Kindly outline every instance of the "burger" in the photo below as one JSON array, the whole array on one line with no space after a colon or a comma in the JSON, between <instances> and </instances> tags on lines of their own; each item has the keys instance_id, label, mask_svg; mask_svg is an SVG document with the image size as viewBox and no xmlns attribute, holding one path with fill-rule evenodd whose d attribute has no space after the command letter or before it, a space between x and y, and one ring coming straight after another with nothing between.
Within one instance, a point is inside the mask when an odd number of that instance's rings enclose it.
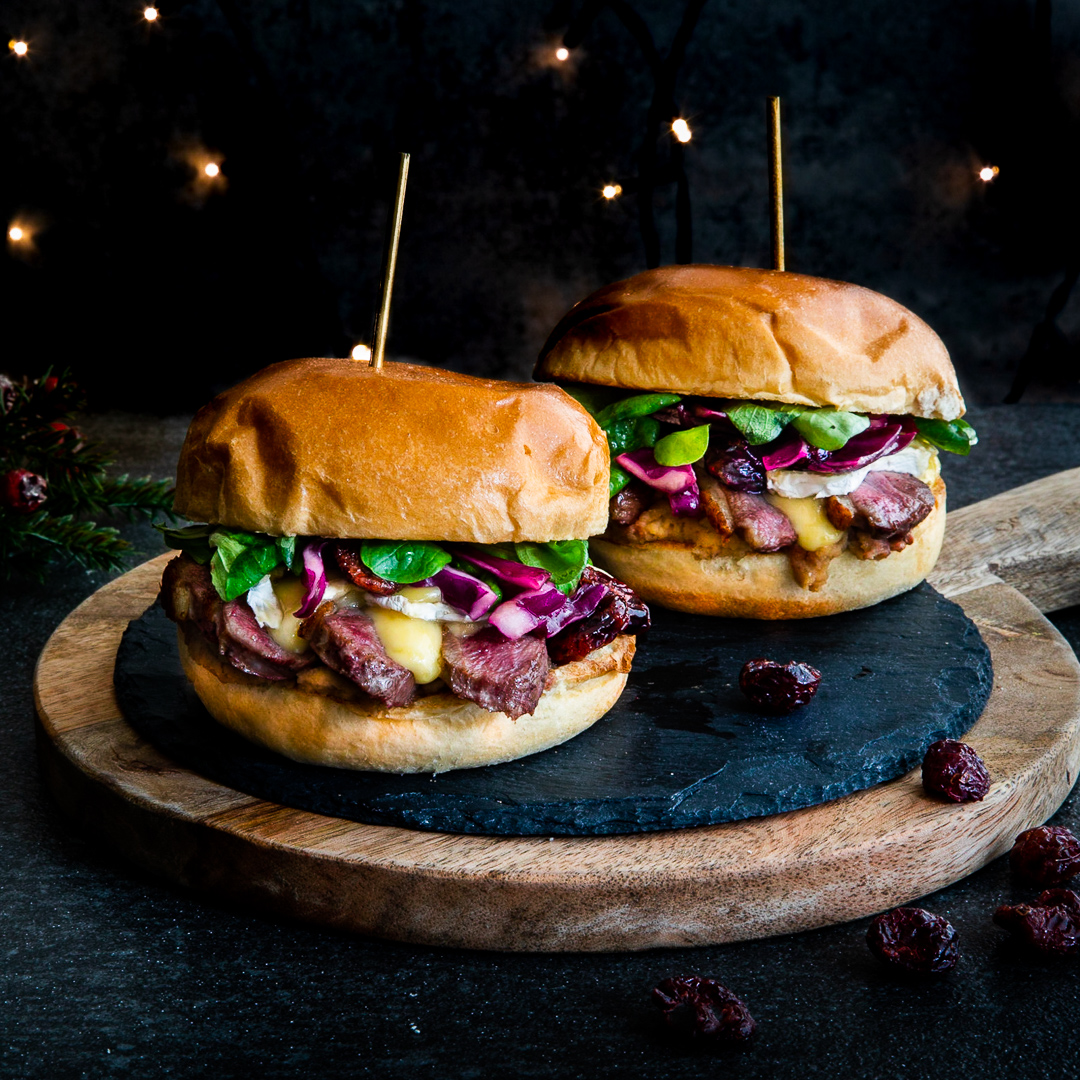
<instances>
[{"instance_id":1,"label":"burger","mask_svg":"<svg viewBox=\"0 0 1080 1080\"><path fill-rule=\"evenodd\" d=\"M804 275L755 269L690 264L651 270L600 289L573 307L555 327L541 353L534 375L560 384L588 408L607 436L611 454L609 522L590 547L598 563L633 587L645 600L688 612L767 619L819 616L871 605L915 586L931 571L941 547L945 520L945 486L939 472L939 451L967 454L975 440L946 348L933 330L905 307L867 288Z\"/></svg>"},{"instance_id":2,"label":"burger","mask_svg":"<svg viewBox=\"0 0 1080 1080\"><path fill-rule=\"evenodd\" d=\"M649 625L649 611L630 588L591 564L586 537L606 527L609 471L606 439L586 411L557 387L492 381L397 362L374 367L349 360L305 359L271 365L217 397L195 415L180 454L174 509L196 524L164 531L168 543L181 552L164 571L160 600L177 625L182 668L211 716L240 735L296 760L356 769L398 772L437 772L510 760L559 744L586 729L610 709L625 686L638 632Z\"/></svg>"}]
</instances>

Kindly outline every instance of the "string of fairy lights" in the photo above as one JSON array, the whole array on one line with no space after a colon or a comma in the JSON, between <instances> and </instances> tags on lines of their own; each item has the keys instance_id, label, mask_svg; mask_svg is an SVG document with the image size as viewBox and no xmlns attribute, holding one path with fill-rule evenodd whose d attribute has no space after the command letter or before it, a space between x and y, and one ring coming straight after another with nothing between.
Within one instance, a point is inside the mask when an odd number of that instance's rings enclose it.
<instances>
[{"instance_id":1,"label":"string of fairy lights","mask_svg":"<svg viewBox=\"0 0 1080 1080\"><path fill-rule=\"evenodd\" d=\"M188 145L182 153L193 171L196 184L207 189L199 194L206 194L215 189L224 190L226 178L223 169L224 157L198 145ZM9 220L7 230L8 245L13 254L31 254L35 248L35 238L42 226L28 217L24 216ZM681 145L689 144L695 135L685 115L670 116L668 123L671 136ZM9 42L9 53L16 61L29 62L35 53L31 41L21 38L12 38ZM600 187L599 194L605 200L616 200L625 193L624 184L611 179ZM572 49L565 42L556 47L552 53L556 65L568 65L573 55ZM988 184L998 177L1000 170L997 165L983 164L977 170L977 179ZM162 21L162 12L157 6L147 6L142 9L141 17L148 25L159 25ZM372 356L368 344L358 343L352 351L352 358L366 362Z\"/></svg>"}]
</instances>

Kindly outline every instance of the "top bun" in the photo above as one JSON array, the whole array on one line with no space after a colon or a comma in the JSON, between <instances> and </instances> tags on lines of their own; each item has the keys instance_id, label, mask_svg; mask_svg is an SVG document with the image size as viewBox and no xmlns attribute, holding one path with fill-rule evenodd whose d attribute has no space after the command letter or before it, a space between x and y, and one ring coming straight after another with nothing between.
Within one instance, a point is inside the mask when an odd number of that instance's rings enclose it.
<instances>
[{"instance_id":1,"label":"top bun","mask_svg":"<svg viewBox=\"0 0 1080 1080\"><path fill-rule=\"evenodd\" d=\"M546 541L579 538L602 532L607 523L609 458L605 436L585 410L559 388L489 380L408 364L386 362L379 371L366 363L339 359L302 359L275 364L255 374L205 405L192 420L178 463L175 509L190 519L279 535L469 542Z\"/></svg>"},{"instance_id":2,"label":"top bun","mask_svg":"<svg viewBox=\"0 0 1080 1080\"><path fill-rule=\"evenodd\" d=\"M912 312L884 296L860 286L782 271L701 265L679 265L651 270L599 289L572 308L553 331L540 355L535 377L610 386L689 393L713 397L764 400L874 414L889 413L953 420L965 412L948 352L936 334Z\"/></svg>"}]
</instances>

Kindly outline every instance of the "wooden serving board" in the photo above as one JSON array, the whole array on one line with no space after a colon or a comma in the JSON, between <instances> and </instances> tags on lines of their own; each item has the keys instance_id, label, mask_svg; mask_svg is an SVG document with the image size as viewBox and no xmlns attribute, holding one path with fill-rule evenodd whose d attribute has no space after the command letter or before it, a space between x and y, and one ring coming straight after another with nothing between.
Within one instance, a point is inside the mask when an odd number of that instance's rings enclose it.
<instances>
[{"instance_id":1,"label":"wooden serving board","mask_svg":"<svg viewBox=\"0 0 1080 1080\"><path fill-rule=\"evenodd\" d=\"M1040 612L1080 601L1080 470L1076 468L948 515L947 551L931 580L974 620L991 651L996 678L988 706L965 738L980 752L994 781L983 802L949 806L924 795L918 772L806 810L722 825L624 836L546 839L447 835L355 823L266 803L204 779L165 757L136 734L119 713L112 688L113 663L123 629L154 599L167 553L99 589L61 624L41 654L35 677L42 768L49 788L72 818L155 875L249 911L281 915L386 938L445 946L532 951L624 950L706 944L767 936L850 920L904 903L958 880L1009 849L1017 832L1045 821L1068 795L1080 766L1080 665L1068 644Z\"/></svg>"}]
</instances>

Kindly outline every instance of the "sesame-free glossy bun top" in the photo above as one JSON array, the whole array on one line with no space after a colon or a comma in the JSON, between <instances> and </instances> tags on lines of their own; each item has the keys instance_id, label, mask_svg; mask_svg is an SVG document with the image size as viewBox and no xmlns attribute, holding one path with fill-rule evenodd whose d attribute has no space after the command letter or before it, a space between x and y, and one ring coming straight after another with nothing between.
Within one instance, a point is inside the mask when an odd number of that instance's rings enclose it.
<instances>
[{"instance_id":1,"label":"sesame-free glossy bun top","mask_svg":"<svg viewBox=\"0 0 1080 1080\"><path fill-rule=\"evenodd\" d=\"M948 352L934 331L908 309L881 294L859 286L795 273L738 267L687 265L654 269L599 289L572 308L551 333L536 367L536 378L728 398L764 400L869 413L903 414L951 420L963 415L964 407Z\"/></svg>"},{"instance_id":2,"label":"sesame-free glossy bun top","mask_svg":"<svg viewBox=\"0 0 1080 1080\"><path fill-rule=\"evenodd\" d=\"M605 436L584 409L557 387L481 379L417 365L387 362L378 370L360 361L312 358L273 364L215 398L198 412L191 423L178 463L175 509L187 518L277 535L473 542L544 541L587 537L605 529L608 509L608 451Z\"/></svg>"}]
</instances>

